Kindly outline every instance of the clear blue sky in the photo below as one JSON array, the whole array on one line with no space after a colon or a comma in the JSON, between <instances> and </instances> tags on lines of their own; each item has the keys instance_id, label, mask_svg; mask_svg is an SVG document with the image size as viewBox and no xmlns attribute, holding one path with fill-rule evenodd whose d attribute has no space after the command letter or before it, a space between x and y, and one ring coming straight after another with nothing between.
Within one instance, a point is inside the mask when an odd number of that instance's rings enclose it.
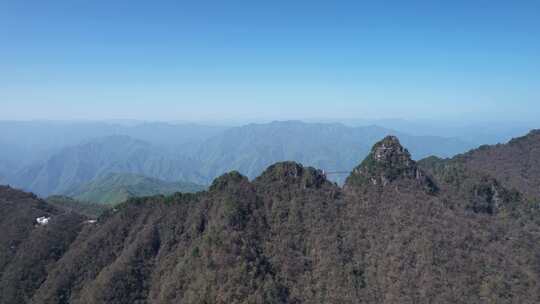
<instances>
[{"instance_id":1,"label":"clear blue sky","mask_svg":"<svg viewBox=\"0 0 540 304\"><path fill-rule=\"evenodd\" d=\"M0 0L0 119L99 119L126 118L160 120L355 118L454 118L535 119L540 116L540 1L203 1L129 1L73 0L53 1Z\"/></svg>"}]
</instances>

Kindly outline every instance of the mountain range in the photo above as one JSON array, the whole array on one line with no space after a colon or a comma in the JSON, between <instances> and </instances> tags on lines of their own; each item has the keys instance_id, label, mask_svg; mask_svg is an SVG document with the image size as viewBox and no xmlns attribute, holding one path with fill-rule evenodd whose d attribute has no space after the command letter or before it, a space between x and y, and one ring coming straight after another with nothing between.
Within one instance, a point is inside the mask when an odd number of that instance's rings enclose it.
<instances>
[{"instance_id":1,"label":"mountain range","mask_svg":"<svg viewBox=\"0 0 540 304\"><path fill-rule=\"evenodd\" d=\"M222 133L207 140L198 151L199 160L202 167L202 174L209 177L209 181L219 175L232 170L236 170L252 179L258 176L267 167L275 162L290 160L323 169L327 171L350 171L359 160L367 155L372 145L388 134L397 134L410 149L414 157L419 159L432 155L447 157L469 150L473 145L455 138L448 138L433 136L414 136L375 126L363 127L350 127L340 124L305 123L297 121L284 121L265 124L252 124L227 130Z\"/></svg>"},{"instance_id":2,"label":"mountain range","mask_svg":"<svg viewBox=\"0 0 540 304\"><path fill-rule=\"evenodd\" d=\"M65 212L33 195L8 187L0 187L0 230L0 303L537 303L540 298L540 212L538 164L540 157L540 131L534 131L505 145L487 146L450 158L431 157L416 161L395 136L388 136L374 144L363 161L355 165L342 187L328 180L325 171L290 161L274 163L252 180L235 171L217 177L207 191L131 199L104 213L94 222L75 212Z\"/></svg>"},{"instance_id":3,"label":"mountain range","mask_svg":"<svg viewBox=\"0 0 540 304\"><path fill-rule=\"evenodd\" d=\"M9 180L10 184L24 188L43 196L54 194L63 194L78 186L110 173L128 173L139 174L168 181L190 180L195 181L204 181L204 179L193 170L194 164L192 160L182 156L172 154L146 142L126 136L109 136L64 149L44 161L24 168L16 174Z\"/></svg>"},{"instance_id":4,"label":"mountain range","mask_svg":"<svg viewBox=\"0 0 540 304\"><path fill-rule=\"evenodd\" d=\"M182 123L177 124L154 122L119 122L113 121L109 122L59 121L0 121L0 170L3 164L11 170L19 170L27 166L43 161L66 148L83 144L97 139L114 136L124 136L160 147L160 150L175 151L189 150L190 147L196 147L198 143L218 134L228 127L224 127Z\"/></svg>"},{"instance_id":5,"label":"mountain range","mask_svg":"<svg viewBox=\"0 0 540 304\"><path fill-rule=\"evenodd\" d=\"M145 125L142 131L129 130L139 138L126 135L114 135L89 139L80 143L61 148L52 154L45 153L43 159L4 174L5 178L3 182L45 196L56 194L65 194L71 189L110 173L133 173L170 182L189 182L204 185L211 183L214 178L228 171L236 170L252 179L262 173L265 168L275 162L292 160L329 171L349 172L359 160L368 154L370 146L388 134L397 134L410 149L414 158L417 159L432 155L447 157L469 150L475 145L458 139L433 136L414 136L375 126L365 127L350 127L340 124L305 123L296 121L286 121L263 124L254 124L226 129L219 132L215 129L204 129L193 134L202 134L197 140L187 135L191 132L180 127L150 126ZM170 135L170 143L166 144L164 135L152 137L149 130ZM342 183L347 175L331 175L332 180ZM173 136L174 130L181 131L181 136Z\"/></svg>"}]
</instances>

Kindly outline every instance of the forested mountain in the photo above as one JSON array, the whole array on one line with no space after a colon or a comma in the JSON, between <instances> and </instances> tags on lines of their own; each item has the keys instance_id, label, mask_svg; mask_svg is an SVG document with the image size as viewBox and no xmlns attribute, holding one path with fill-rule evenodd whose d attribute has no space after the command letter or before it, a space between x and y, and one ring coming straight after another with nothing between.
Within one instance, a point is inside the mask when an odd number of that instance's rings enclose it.
<instances>
[{"instance_id":1,"label":"forested mountain","mask_svg":"<svg viewBox=\"0 0 540 304\"><path fill-rule=\"evenodd\" d=\"M255 124L232 128L197 143L187 142L172 149L162 145L155 138L153 143L126 136L109 136L90 140L81 144L67 147L41 161L25 167L17 172L8 174L5 182L41 195L62 194L70 189L109 173L134 173L171 182L184 181L200 184L210 184L215 177L232 170L236 170L252 179L259 175L268 166L275 162L292 160L323 169L327 171L351 171L359 159L366 156L371 145L394 131L377 127L349 127L339 124L323 124L288 121L265 124ZM430 136L413 136L397 133L411 150L415 159L431 155L446 157L471 149L472 144L455 139ZM341 183L347 175L332 175L332 179ZM177 137L171 136L172 143Z\"/></svg>"},{"instance_id":2,"label":"forested mountain","mask_svg":"<svg viewBox=\"0 0 540 304\"><path fill-rule=\"evenodd\" d=\"M77 200L87 202L114 205L125 201L130 198L135 197L162 195L169 195L178 192L195 192L204 190L206 187L197 184L186 182L168 182L161 180L140 175L127 173L110 173L86 183L77 186L65 192L64 194Z\"/></svg>"},{"instance_id":3,"label":"forested mountain","mask_svg":"<svg viewBox=\"0 0 540 304\"><path fill-rule=\"evenodd\" d=\"M13 185L30 190L40 195L45 196L64 193L77 186L109 173L119 172L140 174L169 181L189 180L194 181L205 181L196 171L197 164L194 160L178 155L174 155L148 143L125 136L111 136L91 141L77 146L66 148L44 161L26 168L15 175L16 176L8 181Z\"/></svg>"},{"instance_id":4,"label":"forested mountain","mask_svg":"<svg viewBox=\"0 0 540 304\"><path fill-rule=\"evenodd\" d=\"M58 261L68 250L71 244L78 236L84 225L84 217L76 213L66 212L47 203L30 194L26 193L4 186L0 186L0 237L0 303L28 303L32 292L38 288ZM41 225L37 219L41 220Z\"/></svg>"},{"instance_id":5,"label":"forested mountain","mask_svg":"<svg viewBox=\"0 0 540 304\"><path fill-rule=\"evenodd\" d=\"M33 163L42 161L68 147L74 146L100 138L112 136L127 136L157 146L162 150L183 150L190 147L197 148L198 144L206 139L222 132L227 127L206 126L194 124L186 124L135 122L108 122L60 121L0 121L0 163L8 164L14 169L20 169Z\"/></svg>"},{"instance_id":6,"label":"forested mountain","mask_svg":"<svg viewBox=\"0 0 540 304\"><path fill-rule=\"evenodd\" d=\"M39 209L27 216L19 211L25 208L52 208L34 197L8 188L0 188L1 227L22 226L21 231L2 234L1 248L4 262L0 269L0 303L391 303L537 303L540 299L540 212L538 202L508 186L520 169L507 171L508 181L500 181L482 166L462 160L463 155L447 160L430 158L417 163L395 137L387 137L375 144L365 159L356 166L342 187L328 181L323 171L291 162L277 162L252 181L236 172L225 174L214 180L207 192L132 199L105 213L94 223L85 223L83 218ZM481 149L467 153L477 159L488 149L492 168L497 168L512 158L490 157L512 148L513 143ZM40 238L39 259L34 255L32 237L44 231L55 242ZM537 131L516 141L538 144ZM537 166L521 177L525 181L535 181ZM35 219L46 215L50 221L45 225L37 225ZM24 255L31 253L33 258L27 264ZM66 216L74 222L67 225L62 222ZM58 225L72 229L67 231L57 231ZM531 146L521 144L524 152Z\"/></svg>"},{"instance_id":7,"label":"forested mountain","mask_svg":"<svg viewBox=\"0 0 540 304\"><path fill-rule=\"evenodd\" d=\"M492 146L483 146L478 149L469 152L458 156L451 160L435 160L436 168L447 167L457 164L479 171L484 172L498 179L505 187L517 189L523 194L530 199L540 199L540 130L533 130L526 136L513 139L508 144Z\"/></svg>"}]
</instances>

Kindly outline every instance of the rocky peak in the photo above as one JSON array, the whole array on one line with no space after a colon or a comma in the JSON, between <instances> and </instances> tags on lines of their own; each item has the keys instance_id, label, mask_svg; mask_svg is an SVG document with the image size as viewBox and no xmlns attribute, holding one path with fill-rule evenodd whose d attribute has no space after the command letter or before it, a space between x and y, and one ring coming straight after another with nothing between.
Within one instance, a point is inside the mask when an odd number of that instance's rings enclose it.
<instances>
[{"instance_id":1,"label":"rocky peak","mask_svg":"<svg viewBox=\"0 0 540 304\"><path fill-rule=\"evenodd\" d=\"M400 143L397 137L393 136L387 136L382 140L374 145L371 152L371 155L374 161L381 163L386 163L392 165L400 165L409 166L413 162L411 158L410 154Z\"/></svg>"},{"instance_id":2,"label":"rocky peak","mask_svg":"<svg viewBox=\"0 0 540 304\"><path fill-rule=\"evenodd\" d=\"M346 187L362 184L370 184L380 186L385 186L397 179L409 179L418 181L428 187L430 192L434 190L434 184L418 167L415 161L412 160L409 152L400 143L397 137L393 136L388 136L374 145L370 153L362 163L355 168L345 183Z\"/></svg>"}]
</instances>

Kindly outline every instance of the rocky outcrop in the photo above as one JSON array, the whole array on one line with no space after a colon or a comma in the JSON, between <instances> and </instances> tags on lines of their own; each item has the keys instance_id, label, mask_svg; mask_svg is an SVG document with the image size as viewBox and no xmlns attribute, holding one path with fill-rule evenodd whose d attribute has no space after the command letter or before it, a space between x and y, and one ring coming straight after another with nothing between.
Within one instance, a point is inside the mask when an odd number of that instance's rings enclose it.
<instances>
[{"instance_id":1,"label":"rocky outcrop","mask_svg":"<svg viewBox=\"0 0 540 304\"><path fill-rule=\"evenodd\" d=\"M364 161L358 166L353 171L346 181L345 186L346 189L354 189L355 187L370 186L375 186L381 188L386 186L394 181L403 179L414 180L428 192L433 193L437 190L434 182L417 166L416 162L412 160L409 152L403 147L395 136L389 136L375 144L371 151Z\"/></svg>"}]
</instances>

